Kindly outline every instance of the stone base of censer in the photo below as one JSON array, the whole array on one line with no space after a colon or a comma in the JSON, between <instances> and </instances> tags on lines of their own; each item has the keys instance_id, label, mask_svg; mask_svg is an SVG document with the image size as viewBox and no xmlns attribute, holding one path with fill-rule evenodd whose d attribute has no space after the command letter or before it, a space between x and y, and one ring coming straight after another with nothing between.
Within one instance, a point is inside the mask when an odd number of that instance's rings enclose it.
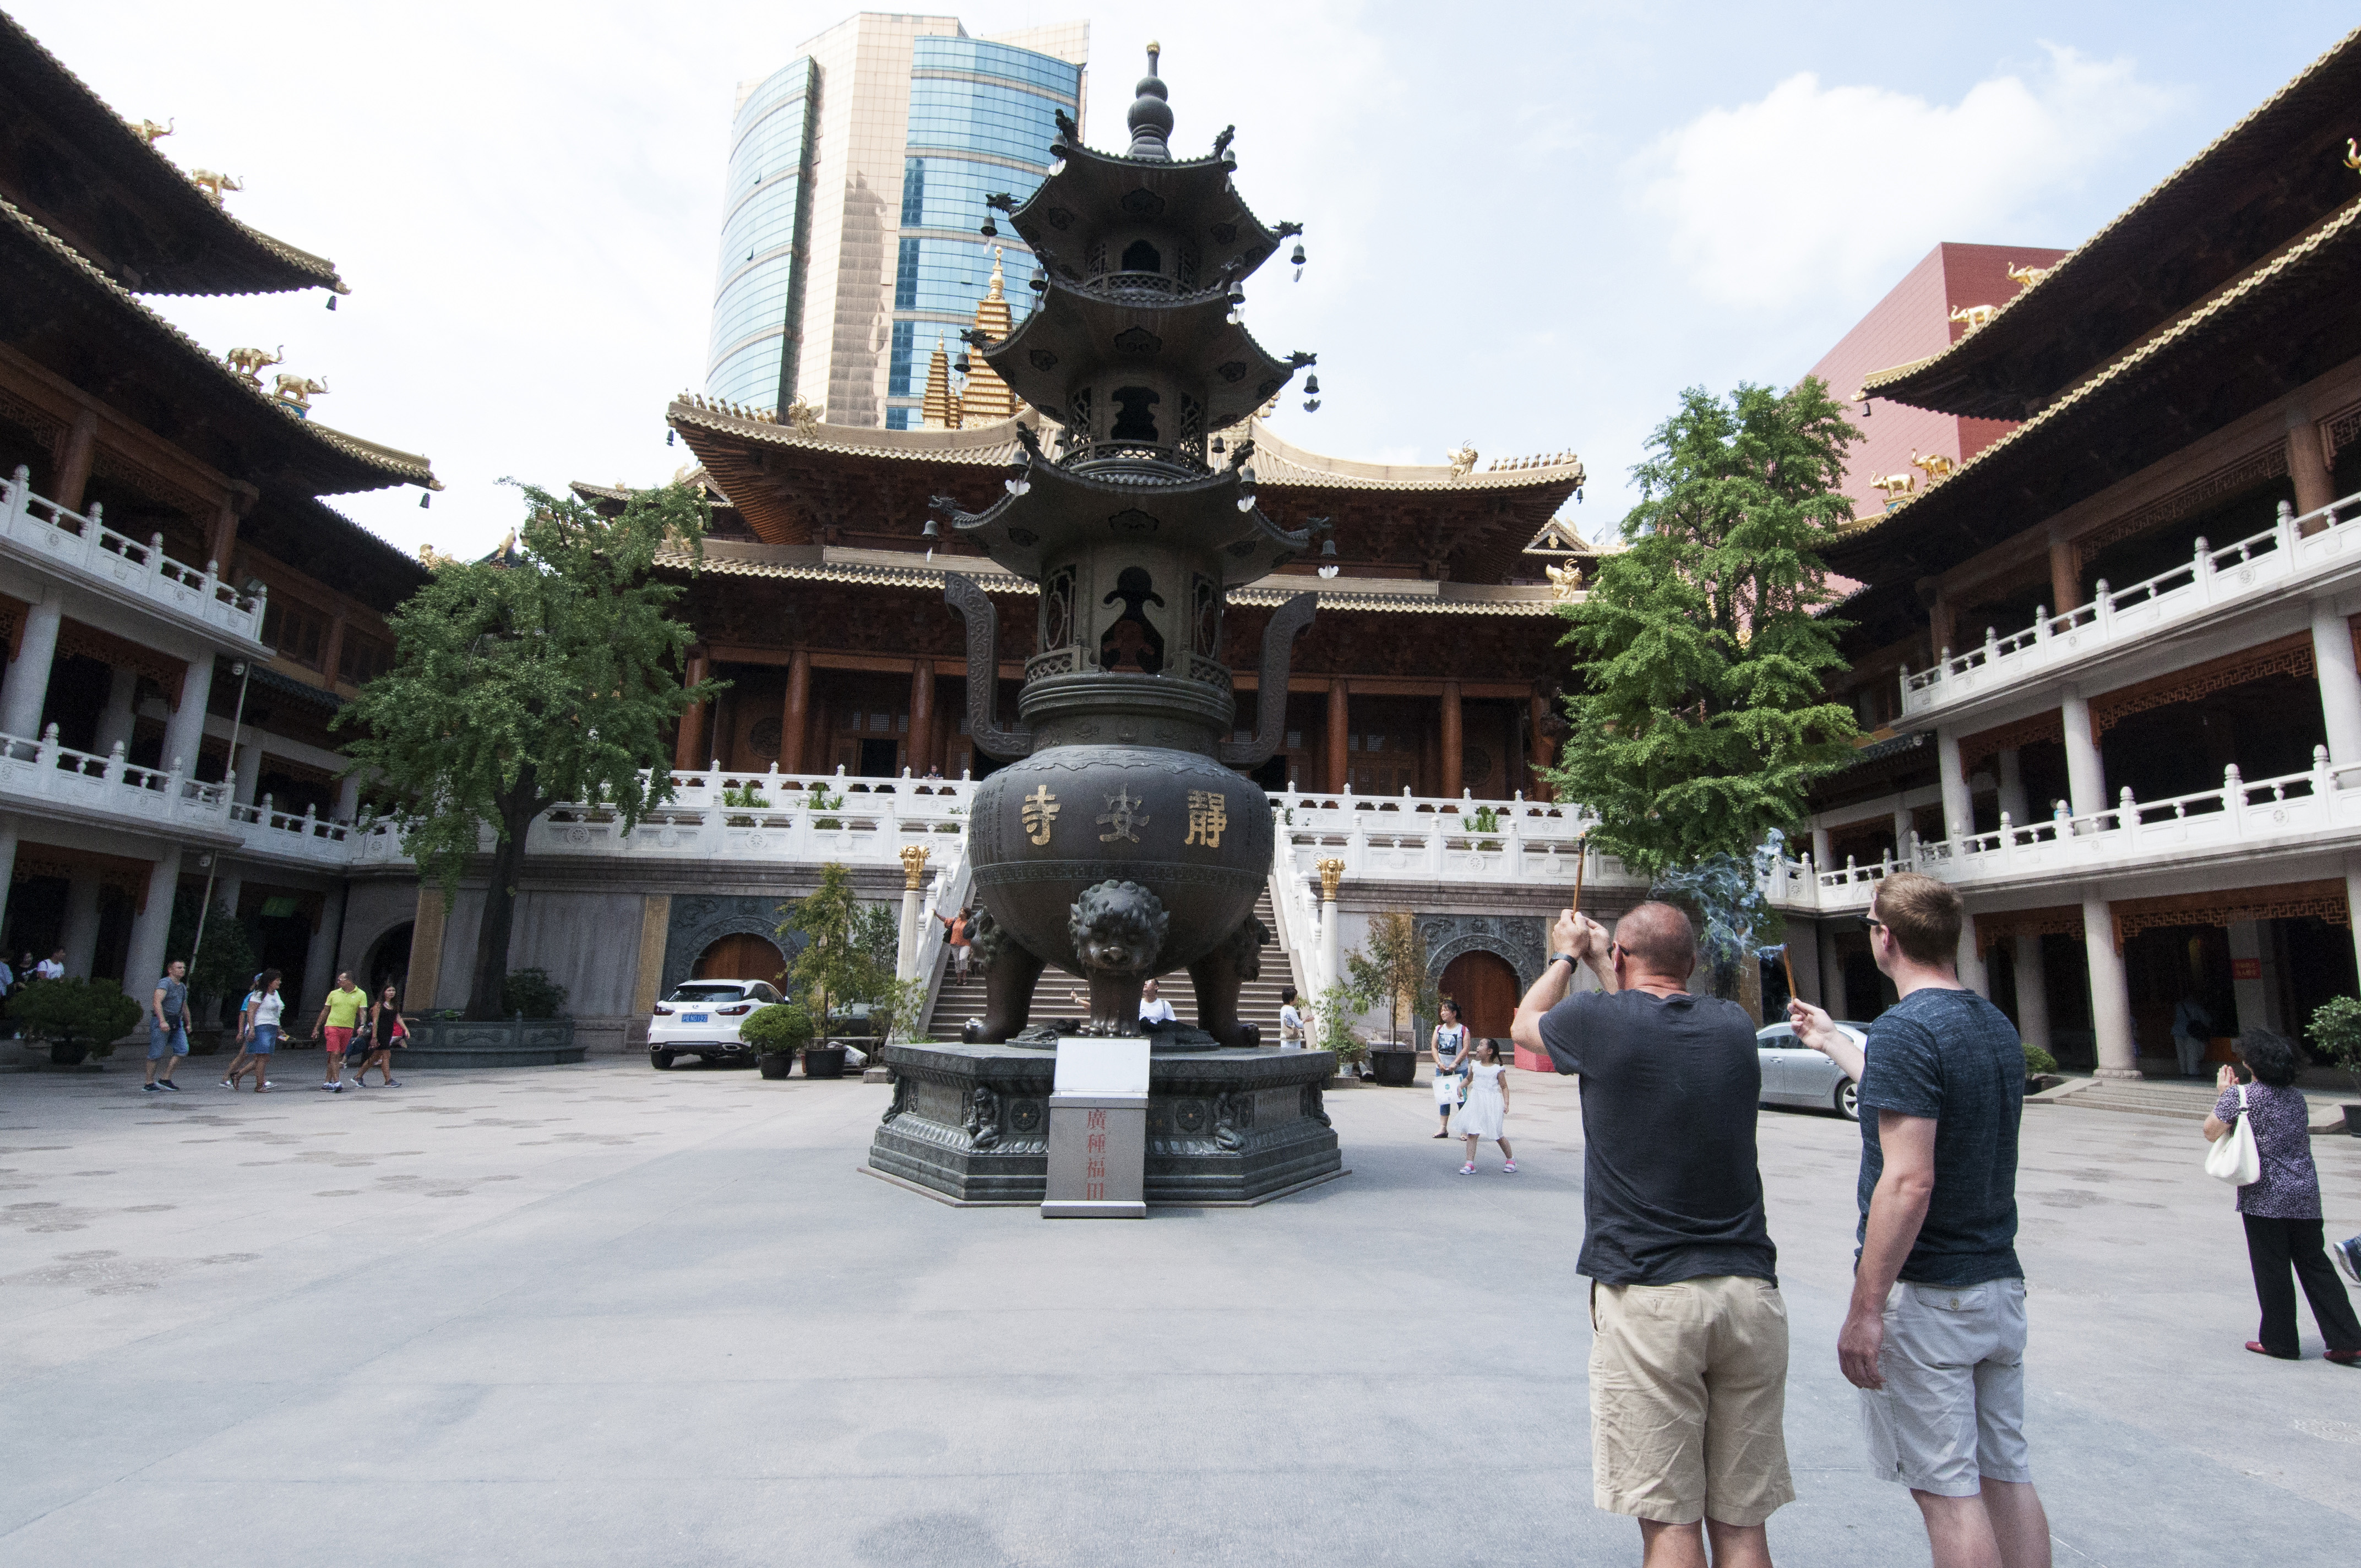
<instances>
[{"instance_id":1,"label":"stone base of censer","mask_svg":"<svg viewBox=\"0 0 2361 1568\"><path fill-rule=\"evenodd\" d=\"M1216 1048L1151 1057L1144 1197L1149 1204L1252 1202L1341 1171L1341 1150L1322 1103L1322 1085L1336 1069L1329 1051ZM930 1043L885 1047L882 1057L896 1076L894 1103L872 1139L871 1168L962 1201L1038 1203L1046 1193L1049 1099L1056 1059L1054 1050L1008 1044Z\"/></svg>"}]
</instances>

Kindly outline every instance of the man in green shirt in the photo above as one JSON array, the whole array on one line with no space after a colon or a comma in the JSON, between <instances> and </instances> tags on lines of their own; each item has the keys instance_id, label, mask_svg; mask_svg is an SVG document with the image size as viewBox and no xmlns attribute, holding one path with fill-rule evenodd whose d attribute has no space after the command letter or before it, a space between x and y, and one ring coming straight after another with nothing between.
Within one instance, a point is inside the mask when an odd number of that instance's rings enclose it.
<instances>
[{"instance_id":1,"label":"man in green shirt","mask_svg":"<svg viewBox=\"0 0 2361 1568\"><path fill-rule=\"evenodd\" d=\"M348 971L339 971L336 987L327 993L313 1032L323 1036L326 1054L326 1075L322 1089L333 1092L342 1092L346 1087L341 1077L346 1056L362 1014L368 1009L368 994L355 985Z\"/></svg>"}]
</instances>

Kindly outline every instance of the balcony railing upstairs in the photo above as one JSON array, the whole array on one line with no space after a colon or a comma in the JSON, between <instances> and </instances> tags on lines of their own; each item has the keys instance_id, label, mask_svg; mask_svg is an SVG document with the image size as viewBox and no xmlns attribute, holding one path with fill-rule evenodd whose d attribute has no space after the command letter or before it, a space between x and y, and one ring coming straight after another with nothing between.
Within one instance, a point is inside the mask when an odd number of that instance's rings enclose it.
<instances>
[{"instance_id":1,"label":"balcony railing upstairs","mask_svg":"<svg viewBox=\"0 0 2361 1568\"><path fill-rule=\"evenodd\" d=\"M329 868L347 867L356 860L355 848L359 838L368 830L368 824L349 824L318 817L311 805L300 815L274 808L272 797L266 795L257 806L232 806L229 818L245 830L245 849L250 852L310 861Z\"/></svg>"},{"instance_id":2,"label":"balcony railing upstairs","mask_svg":"<svg viewBox=\"0 0 2361 1568\"><path fill-rule=\"evenodd\" d=\"M0 733L0 797L21 809L69 810L118 819L125 825L146 830L200 829L229 831L229 790L225 784L206 783L172 772L129 764L119 741L104 756L61 746L54 722L36 740Z\"/></svg>"},{"instance_id":3,"label":"balcony railing upstairs","mask_svg":"<svg viewBox=\"0 0 2361 1568\"><path fill-rule=\"evenodd\" d=\"M2272 527L2217 549L2201 537L2190 560L2127 587L2113 588L2102 578L2092 601L2054 616L2039 606L2033 624L2004 637L1988 627L1983 643L1955 655L1949 648L1932 670L1900 673L1904 713L1916 714L2147 638L2249 597L2354 565L2361 556L2361 491L2300 517L2283 501Z\"/></svg>"},{"instance_id":4,"label":"balcony railing upstairs","mask_svg":"<svg viewBox=\"0 0 2361 1568\"><path fill-rule=\"evenodd\" d=\"M10 478L0 482L0 538L55 570L112 593L134 595L152 607L200 623L207 630L236 639L261 652L260 634L266 605L264 591L245 595L216 576L217 563L202 571L166 555L160 532L142 543L104 526L102 506L93 502L84 515L32 492L27 467L18 465Z\"/></svg>"},{"instance_id":5,"label":"balcony railing upstairs","mask_svg":"<svg viewBox=\"0 0 2361 1568\"><path fill-rule=\"evenodd\" d=\"M1510 800L1401 796L1359 796L1348 789L1333 795L1281 791L1271 795L1279 839L1291 855L1297 877L1315 875L1315 861L1331 856L1345 861L1347 879L1573 883L1586 832L1594 819L1570 806L1525 800L1521 794ZM1594 858L1590 872L1595 881L1602 869Z\"/></svg>"}]
</instances>

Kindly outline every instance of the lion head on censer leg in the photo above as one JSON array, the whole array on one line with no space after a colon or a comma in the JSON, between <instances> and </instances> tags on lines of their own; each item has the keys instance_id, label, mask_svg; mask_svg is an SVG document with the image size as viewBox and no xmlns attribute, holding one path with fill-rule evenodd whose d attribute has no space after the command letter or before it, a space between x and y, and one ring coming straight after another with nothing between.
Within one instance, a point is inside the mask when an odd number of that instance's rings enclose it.
<instances>
[{"instance_id":1,"label":"lion head on censer leg","mask_svg":"<svg viewBox=\"0 0 2361 1568\"><path fill-rule=\"evenodd\" d=\"M1091 1017L1083 1032L1096 1035L1126 1036L1138 1034L1141 990L1164 944L1169 924L1167 913L1154 893L1136 883L1108 879L1085 890L1070 907L1070 932L1076 956L1090 983Z\"/></svg>"}]
</instances>

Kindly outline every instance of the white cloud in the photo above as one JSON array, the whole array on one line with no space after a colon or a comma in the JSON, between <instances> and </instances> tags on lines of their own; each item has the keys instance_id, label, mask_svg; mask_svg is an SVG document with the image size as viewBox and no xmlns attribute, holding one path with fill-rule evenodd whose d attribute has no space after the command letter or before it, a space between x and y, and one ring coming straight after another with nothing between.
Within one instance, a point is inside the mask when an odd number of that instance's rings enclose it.
<instances>
[{"instance_id":1,"label":"white cloud","mask_svg":"<svg viewBox=\"0 0 2361 1568\"><path fill-rule=\"evenodd\" d=\"M2175 106L2172 92L2138 80L2132 60L2092 60L2065 47L2048 46L2041 69L1981 81L1952 105L1874 85L1824 86L1812 72L1787 77L1755 103L1709 110L1660 138L1635 161L1641 207L1664 224L1671 258L1704 293L1728 305L1782 306L1883 285L1940 240L2015 240L2010 225L2050 198L2066 193Z\"/></svg>"}]
</instances>

